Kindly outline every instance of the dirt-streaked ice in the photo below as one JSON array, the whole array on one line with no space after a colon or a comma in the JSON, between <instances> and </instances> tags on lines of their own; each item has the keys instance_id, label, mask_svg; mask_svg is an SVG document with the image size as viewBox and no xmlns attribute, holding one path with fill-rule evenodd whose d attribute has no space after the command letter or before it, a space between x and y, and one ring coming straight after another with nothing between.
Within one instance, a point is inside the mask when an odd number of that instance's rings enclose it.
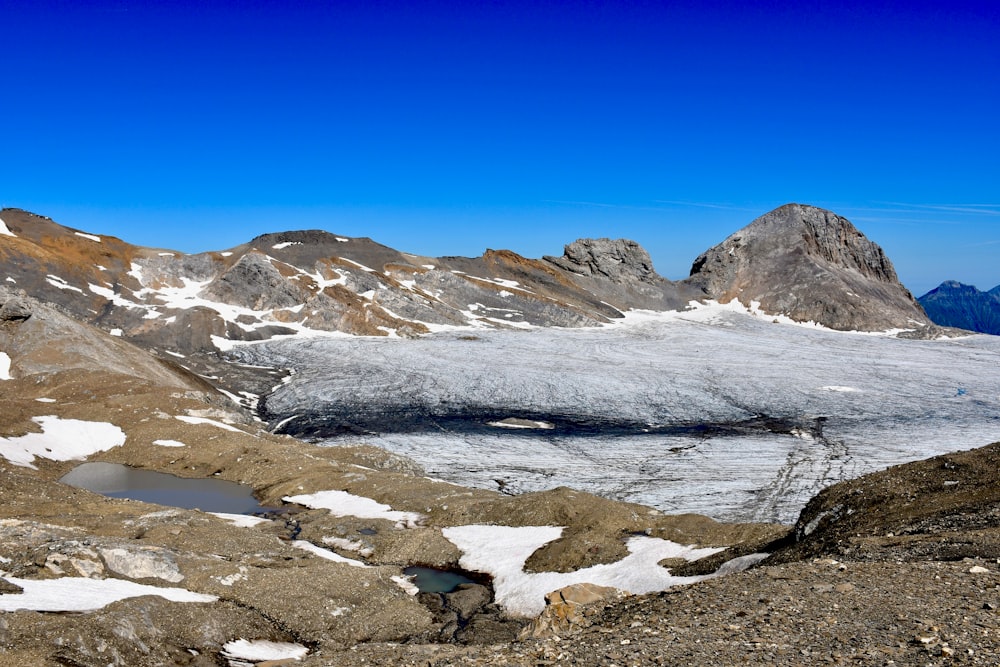
<instances>
[{"instance_id":1,"label":"dirt-streaked ice","mask_svg":"<svg viewBox=\"0 0 1000 667\"><path fill-rule=\"evenodd\" d=\"M288 428L336 419L355 420L372 435L341 435L329 444L366 441L416 459L431 476L462 484L519 492L566 485L618 499L644 503L668 512L696 512L727 520L794 520L804 501L831 483L895 464L1000 441L1000 338L981 335L934 341L906 340L773 322L774 318L718 307L679 313L631 315L617 325L596 329L448 332L413 340L362 338L283 340L236 350L245 361L295 368L295 376L265 400L274 422L298 414ZM557 428L515 430L490 427L487 423L508 418L546 421ZM420 428L388 430L409 420Z\"/></svg>"}]
</instances>

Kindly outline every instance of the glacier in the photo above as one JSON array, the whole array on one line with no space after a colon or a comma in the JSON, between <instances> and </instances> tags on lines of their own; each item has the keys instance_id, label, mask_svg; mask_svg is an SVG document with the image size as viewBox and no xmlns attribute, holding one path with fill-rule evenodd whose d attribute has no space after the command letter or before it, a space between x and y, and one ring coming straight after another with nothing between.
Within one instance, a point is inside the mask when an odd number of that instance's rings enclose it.
<instances>
[{"instance_id":1,"label":"glacier","mask_svg":"<svg viewBox=\"0 0 1000 667\"><path fill-rule=\"evenodd\" d=\"M890 336L833 331L727 306L711 305L670 313L631 313L609 326L582 329L456 330L410 339L369 337L293 338L237 347L229 353L241 362L293 369L292 378L263 399L261 413L284 432L325 445L368 443L413 458L432 476L459 484L517 493L567 486L619 500L641 503L668 513L699 513L724 521L793 522L806 501L827 485L887 466L1000 441L1000 338L980 335L934 340L905 340Z\"/></svg>"}]
</instances>

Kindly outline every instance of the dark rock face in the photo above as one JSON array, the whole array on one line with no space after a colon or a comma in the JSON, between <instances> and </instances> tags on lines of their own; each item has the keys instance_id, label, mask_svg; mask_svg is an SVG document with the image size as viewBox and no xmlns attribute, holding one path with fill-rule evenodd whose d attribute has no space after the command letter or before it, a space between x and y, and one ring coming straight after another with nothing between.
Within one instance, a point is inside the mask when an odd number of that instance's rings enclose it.
<instances>
[{"instance_id":1,"label":"dark rock face","mask_svg":"<svg viewBox=\"0 0 1000 667\"><path fill-rule=\"evenodd\" d=\"M918 299L929 317L935 324L995 335L1000 335L1000 285L987 292L980 291L976 287L953 281L947 281Z\"/></svg>"},{"instance_id":2,"label":"dark rock face","mask_svg":"<svg viewBox=\"0 0 1000 667\"><path fill-rule=\"evenodd\" d=\"M910 329L931 323L910 293L899 282L893 267L881 248L869 240L847 220L829 211L809 206L787 204L757 219L699 257L693 264L688 283L699 288L710 298L725 302L736 299L748 306L756 301L763 312L786 315L797 321L812 321L834 329L872 331L896 328Z\"/></svg>"}]
</instances>

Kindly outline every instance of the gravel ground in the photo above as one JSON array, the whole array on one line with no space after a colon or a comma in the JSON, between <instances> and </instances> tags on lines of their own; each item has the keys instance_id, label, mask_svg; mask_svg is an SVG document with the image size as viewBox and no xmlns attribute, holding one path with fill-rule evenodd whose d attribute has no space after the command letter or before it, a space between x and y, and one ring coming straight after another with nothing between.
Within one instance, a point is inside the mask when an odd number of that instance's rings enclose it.
<instances>
[{"instance_id":1,"label":"gravel ground","mask_svg":"<svg viewBox=\"0 0 1000 667\"><path fill-rule=\"evenodd\" d=\"M382 664L442 666L447 665L581 665L585 666L678 665L791 665L818 664L887 665L1000 665L1000 566L995 562L976 561L900 563L843 562L818 558L810 562L767 567L658 594L633 598L611 605L596 604L585 611L590 626L564 636L486 647L364 645L342 653L315 656L304 664L348 666Z\"/></svg>"}]
</instances>

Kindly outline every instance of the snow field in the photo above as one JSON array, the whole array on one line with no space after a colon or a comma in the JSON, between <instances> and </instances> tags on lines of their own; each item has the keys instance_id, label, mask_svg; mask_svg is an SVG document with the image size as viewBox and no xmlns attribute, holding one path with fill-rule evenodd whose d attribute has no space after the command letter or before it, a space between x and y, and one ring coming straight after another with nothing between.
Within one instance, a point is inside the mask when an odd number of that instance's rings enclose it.
<instances>
[{"instance_id":1,"label":"snow field","mask_svg":"<svg viewBox=\"0 0 1000 667\"><path fill-rule=\"evenodd\" d=\"M0 438L0 455L15 465L36 469L32 462L37 457L60 461L81 460L92 454L125 444L126 434L118 427L106 422L91 422L72 419L62 419L57 416L40 416L32 419L42 428L42 433L29 433L22 436L10 438Z\"/></svg>"},{"instance_id":2,"label":"snow field","mask_svg":"<svg viewBox=\"0 0 1000 667\"><path fill-rule=\"evenodd\" d=\"M197 593L182 588L150 586L120 579L93 579L81 577L64 577L56 579L40 580L5 577L6 580L22 588L24 592L0 595L0 611L10 612L17 611L76 612L94 611L119 600L149 595L154 595L176 602L213 602L217 600L217 596Z\"/></svg>"}]
</instances>

